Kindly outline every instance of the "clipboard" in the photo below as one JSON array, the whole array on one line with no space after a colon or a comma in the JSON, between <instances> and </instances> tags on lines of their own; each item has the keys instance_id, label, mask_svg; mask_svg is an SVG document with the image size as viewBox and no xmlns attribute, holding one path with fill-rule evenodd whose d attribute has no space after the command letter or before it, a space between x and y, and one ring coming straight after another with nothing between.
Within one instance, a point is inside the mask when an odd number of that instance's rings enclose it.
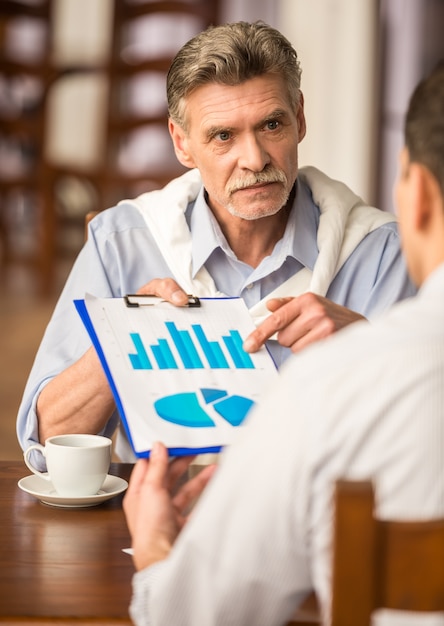
<instances>
[{"instance_id":1,"label":"clipboard","mask_svg":"<svg viewBox=\"0 0 444 626\"><path fill-rule=\"evenodd\" d=\"M153 443L158 439L165 444L171 456L218 452L233 441L263 391L279 373L266 347L252 355L242 350L242 342L254 328L254 323L243 300L239 298L197 298L190 295L188 306L177 307L158 298L131 294L121 298L98 298L87 294L84 300L76 300L75 305L96 350L109 383L129 441L136 457L148 457Z\"/></svg>"}]
</instances>

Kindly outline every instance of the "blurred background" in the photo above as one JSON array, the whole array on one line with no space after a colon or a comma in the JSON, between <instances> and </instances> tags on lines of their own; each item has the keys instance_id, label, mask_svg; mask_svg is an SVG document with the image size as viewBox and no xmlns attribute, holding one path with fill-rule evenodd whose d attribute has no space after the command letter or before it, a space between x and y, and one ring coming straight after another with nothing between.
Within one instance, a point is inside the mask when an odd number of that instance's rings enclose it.
<instances>
[{"instance_id":1,"label":"blurred background","mask_svg":"<svg viewBox=\"0 0 444 626\"><path fill-rule=\"evenodd\" d=\"M300 165L311 164L344 181L370 203L393 213L392 189L396 174L397 154L401 146L404 114L414 84L444 55L444 0L183 0L179 1L113 0L0 0L0 459L21 458L15 434L15 418L23 388L37 348L60 290L83 240L86 213L101 210L121 200L161 186L184 170L176 162L167 131L165 76L172 57L184 42L208 25L229 21L262 19L281 30L295 46L303 67L302 84L306 105L307 135L300 147Z\"/></svg>"}]
</instances>

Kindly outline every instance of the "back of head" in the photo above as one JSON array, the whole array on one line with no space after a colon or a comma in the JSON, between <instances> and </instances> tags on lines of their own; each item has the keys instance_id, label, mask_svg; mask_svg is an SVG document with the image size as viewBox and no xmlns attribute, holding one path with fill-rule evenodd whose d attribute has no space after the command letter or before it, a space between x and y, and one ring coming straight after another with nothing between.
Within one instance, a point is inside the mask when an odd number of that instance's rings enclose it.
<instances>
[{"instance_id":1,"label":"back of head","mask_svg":"<svg viewBox=\"0 0 444 626\"><path fill-rule=\"evenodd\" d=\"M441 191L444 198L444 58L427 77L419 83L411 98L405 122L405 142L409 153L410 161L422 164L432 173L439 183Z\"/></svg>"},{"instance_id":2,"label":"back of head","mask_svg":"<svg viewBox=\"0 0 444 626\"><path fill-rule=\"evenodd\" d=\"M173 61L167 76L167 97L170 117L182 127L186 128L184 99L200 86L214 83L231 86L241 84L247 80L266 74L276 74L282 76L288 89L289 100L296 107L299 100L301 71L296 52L290 43L280 32L264 23L259 21L254 23L240 22L211 27L199 34L184 45Z\"/></svg>"}]
</instances>

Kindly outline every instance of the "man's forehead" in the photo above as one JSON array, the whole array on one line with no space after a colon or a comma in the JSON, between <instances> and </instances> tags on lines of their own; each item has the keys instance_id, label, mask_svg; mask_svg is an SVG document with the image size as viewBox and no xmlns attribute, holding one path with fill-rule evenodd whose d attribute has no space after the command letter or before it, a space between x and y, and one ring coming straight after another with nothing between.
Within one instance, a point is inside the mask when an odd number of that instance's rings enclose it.
<instances>
[{"instance_id":1,"label":"man's forehead","mask_svg":"<svg viewBox=\"0 0 444 626\"><path fill-rule=\"evenodd\" d=\"M225 85L217 84L205 85L198 88L189 96L186 106L188 122L198 123L200 128L217 127L230 127L246 121L254 123L264 120L278 112L281 116L285 112L291 110L287 91L282 81L276 80L263 80L259 79L252 79L239 85Z\"/></svg>"}]
</instances>

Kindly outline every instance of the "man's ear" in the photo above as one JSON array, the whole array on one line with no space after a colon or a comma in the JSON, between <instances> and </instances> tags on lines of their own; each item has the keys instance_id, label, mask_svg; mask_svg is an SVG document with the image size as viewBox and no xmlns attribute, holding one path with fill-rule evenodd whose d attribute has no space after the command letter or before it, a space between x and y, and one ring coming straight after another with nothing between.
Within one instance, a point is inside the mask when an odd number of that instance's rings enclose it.
<instances>
[{"instance_id":1,"label":"man's ear","mask_svg":"<svg viewBox=\"0 0 444 626\"><path fill-rule=\"evenodd\" d=\"M188 149L188 141L187 136L183 128L170 118L168 122L168 127L170 135L172 139L175 153L178 160L183 166L190 168L197 167Z\"/></svg>"},{"instance_id":2,"label":"man's ear","mask_svg":"<svg viewBox=\"0 0 444 626\"><path fill-rule=\"evenodd\" d=\"M418 231L428 231L433 218L433 211L435 204L435 200L436 194L439 194L439 188L436 180L428 168L421 164L414 162L410 164L410 190L413 195L414 216L413 216L415 229Z\"/></svg>"},{"instance_id":3,"label":"man's ear","mask_svg":"<svg viewBox=\"0 0 444 626\"><path fill-rule=\"evenodd\" d=\"M298 110L296 116L297 116L298 130L298 142L301 142L304 137L306 133L306 122L304 110L304 97L302 92L300 92L300 100L298 106Z\"/></svg>"}]
</instances>

